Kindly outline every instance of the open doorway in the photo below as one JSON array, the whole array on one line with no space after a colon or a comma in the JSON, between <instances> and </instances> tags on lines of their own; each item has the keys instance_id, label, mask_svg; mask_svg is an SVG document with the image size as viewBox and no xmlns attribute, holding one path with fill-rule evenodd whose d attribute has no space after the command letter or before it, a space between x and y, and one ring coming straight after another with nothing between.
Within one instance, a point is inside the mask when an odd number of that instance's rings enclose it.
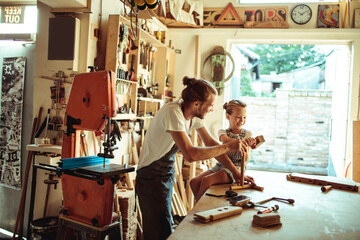
<instances>
[{"instance_id":1,"label":"open doorway","mask_svg":"<svg viewBox=\"0 0 360 240\"><path fill-rule=\"evenodd\" d=\"M345 171L346 137L348 117L348 110L351 49L349 43L337 44L325 44L321 42L313 42L308 44L304 43L298 44L260 44L232 43L231 48L231 54L235 61L235 71L230 83L230 89L228 99L240 99L246 102L248 106L247 122L245 128L253 132L254 136L263 135L267 143L252 152L247 168L249 169L279 171L284 172L297 172L324 175L343 176Z\"/></svg>"}]
</instances>

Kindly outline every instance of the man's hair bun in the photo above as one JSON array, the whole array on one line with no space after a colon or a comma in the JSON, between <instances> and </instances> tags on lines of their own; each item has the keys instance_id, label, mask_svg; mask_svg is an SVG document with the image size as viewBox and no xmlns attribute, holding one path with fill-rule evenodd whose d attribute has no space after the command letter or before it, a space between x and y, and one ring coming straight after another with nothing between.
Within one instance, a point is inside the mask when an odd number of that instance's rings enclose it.
<instances>
[{"instance_id":1,"label":"man's hair bun","mask_svg":"<svg viewBox=\"0 0 360 240\"><path fill-rule=\"evenodd\" d=\"M194 86L192 85L196 84L197 80L194 78L190 78L186 76L183 78L183 84L186 86Z\"/></svg>"}]
</instances>

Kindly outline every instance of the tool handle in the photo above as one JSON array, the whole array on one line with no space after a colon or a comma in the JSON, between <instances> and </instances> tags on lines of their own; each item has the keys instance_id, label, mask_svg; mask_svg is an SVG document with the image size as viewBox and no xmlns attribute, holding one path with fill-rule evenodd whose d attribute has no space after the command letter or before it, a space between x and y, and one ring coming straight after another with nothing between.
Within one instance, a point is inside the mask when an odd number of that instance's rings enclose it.
<instances>
[{"instance_id":1,"label":"tool handle","mask_svg":"<svg viewBox=\"0 0 360 240\"><path fill-rule=\"evenodd\" d=\"M251 187L259 191L263 191L264 189L265 188L257 185L254 185Z\"/></svg>"},{"instance_id":2,"label":"tool handle","mask_svg":"<svg viewBox=\"0 0 360 240\"><path fill-rule=\"evenodd\" d=\"M223 197L226 195L216 195L208 193L207 193L204 195L215 197Z\"/></svg>"},{"instance_id":3,"label":"tool handle","mask_svg":"<svg viewBox=\"0 0 360 240\"><path fill-rule=\"evenodd\" d=\"M276 211L280 208L278 207L280 206L276 205L275 206L268 208L267 209L258 211L257 214L261 214L270 213L274 211Z\"/></svg>"},{"instance_id":4,"label":"tool handle","mask_svg":"<svg viewBox=\"0 0 360 240\"><path fill-rule=\"evenodd\" d=\"M332 188L332 186L330 185L326 185L321 187L321 191L325 193L326 192L330 191Z\"/></svg>"}]
</instances>

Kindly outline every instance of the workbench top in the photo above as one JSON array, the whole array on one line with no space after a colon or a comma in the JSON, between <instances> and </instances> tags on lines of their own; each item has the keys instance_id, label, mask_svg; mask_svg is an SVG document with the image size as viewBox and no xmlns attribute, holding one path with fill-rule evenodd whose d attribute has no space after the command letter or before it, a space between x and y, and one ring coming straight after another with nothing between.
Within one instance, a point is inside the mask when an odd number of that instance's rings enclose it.
<instances>
[{"instance_id":1,"label":"workbench top","mask_svg":"<svg viewBox=\"0 0 360 240\"><path fill-rule=\"evenodd\" d=\"M251 197L251 201L255 203L268 198L276 197L296 200L293 205L277 201L272 201L262 204L270 207L276 204L280 207L278 211L282 225L271 228L266 228L256 227L252 225L253 216L263 208L246 209L239 215L234 216L207 223L201 223L194 220L194 213L230 205L229 201L224 197L213 197L205 195L200 199L168 239L173 240L194 239L198 240L219 239L262 239L302 239L360 239L360 193L347 191L343 190L333 189L326 193L321 192L321 186L303 183L288 181L285 173L279 173L255 171L247 171L247 175L254 176L257 185L264 187L263 192L251 189L235 190L237 193ZM223 195L230 185L213 185L207 192L212 194Z\"/></svg>"}]
</instances>

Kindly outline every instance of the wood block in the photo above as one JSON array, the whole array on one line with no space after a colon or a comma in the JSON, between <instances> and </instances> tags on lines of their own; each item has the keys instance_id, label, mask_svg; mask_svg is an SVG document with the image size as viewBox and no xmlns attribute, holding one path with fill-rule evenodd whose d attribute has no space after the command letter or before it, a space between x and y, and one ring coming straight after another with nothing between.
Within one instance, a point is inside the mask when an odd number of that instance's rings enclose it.
<instances>
[{"instance_id":1,"label":"wood block","mask_svg":"<svg viewBox=\"0 0 360 240\"><path fill-rule=\"evenodd\" d=\"M352 167L353 171L352 173L353 177L352 179L356 182L360 182L360 121L353 121L353 160Z\"/></svg>"},{"instance_id":2,"label":"wood block","mask_svg":"<svg viewBox=\"0 0 360 240\"><path fill-rule=\"evenodd\" d=\"M225 207L221 207L196 213L194 215L194 219L201 222L206 223L217 220L222 218L229 217L235 215L241 214L243 209L244 208L232 206L223 206Z\"/></svg>"},{"instance_id":3,"label":"wood block","mask_svg":"<svg viewBox=\"0 0 360 240\"><path fill-rule=\"evenodd\" d=\"M258 136L255 138L256 142L256 144L255 149L265 142L265 140L263 136L261 135L259 136Z\"/></svg>"},{"instance_id":4,"label":"wood block","mask_svg":"<svg viewBox=\"0 0 360 240\"><path fill-rule=\"evenodd\" d=\"M277 226L282 224L280 220L280 215L273 213L268 213L266 214L257 214L253 216L253 220L252 222L255 226L266 227L272 227Z\"/></svg>"}]
</instances>

